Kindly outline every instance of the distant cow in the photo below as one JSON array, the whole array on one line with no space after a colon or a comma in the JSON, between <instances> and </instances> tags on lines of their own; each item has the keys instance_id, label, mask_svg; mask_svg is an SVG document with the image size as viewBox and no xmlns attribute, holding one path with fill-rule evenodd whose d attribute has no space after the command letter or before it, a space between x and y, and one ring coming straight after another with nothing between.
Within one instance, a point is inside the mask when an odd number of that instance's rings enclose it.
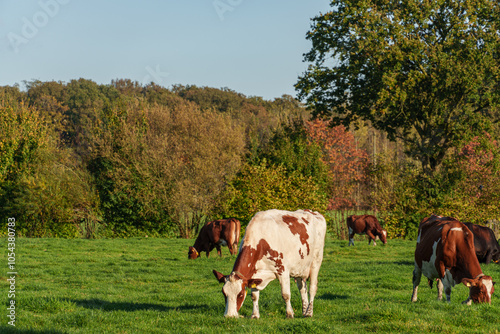
<instances>
[{"instance_id":1,"label":"distant cow","mask_svg":"<svg viewBox=\"0 0 500 334\"><path fill-rule=\"evenodd\" d=\"M494 232L488 227L470 223L464 223L472 232L474 236L474 243L476 255L480 263L484 263L488 264L492 261L498 263L500 259L500 246L497 240L496 240Z\"/></svg>"},{"instance_id":2,"label":"distant cow","mask_svg":"<svg viewBox=\"0 0 500 334\"><path fill-rule=\"evenodd\" d=\"M188 258L191 259L195 259L200 256L201 252L205 251L208 258L210 253L215 247L219 256L222 256L221 246L227 246L232 255L236 254L240 236L240 221L234 218L230 218L228 219L224 219L212 221L203 226L193 246L189 247Z\"/></svg>"},{"instance_id":3,"label":"distant cow","mask_svg":"<svg viewBox=\"0 0 500 334\"><path fill-rule=\"evenodd\" d=\"M385 245L387 242L387 231L381 227L376 217L372 215L352 215L347 218L347 222L349 233L349 246L352 244L354 247L354 238L353 240L355 234L364 234L368 235L368 245L373 239L373 246L377 245L376 244L375 240L378 236Z\"/></svg>"},{"instance_id":4,"label":"distant cow","mask_svg":"<svg viewBox=\"0 0 500 334\"><path fill-rule=\"evenodd\" d=\"M215 270L213 272L219 282L224 284L222 291L224 295L226 306L224 316L229 317L237 317L246 296L246 288L250 287L253 304L252 318L260 318L258 303L260 291L264 289L271 281L278 277L280 283L282 296L286 304L286 313L288 318L293 318L294 313L290 300L290 277L294 277L302 299L302 314L307 317L313 317L313 302L317 290L318 276L323 257L323 252L326 230L326 220L321 214L307 210L300 210L293 212L277 210L270 210L257 213L249 223L231 274L226 276ZM308 301L306 280L309 279L309 293L310 301Z\"/></svg>"},{"instance_id":5,"label":"distant cow","mask_svg":"<svg viewBox=\"0 0 500 334\"><path fill-rule=\"evenodd\" d=\"M417 290L422 274L428 278L431 288L433 279L438 279L438 299L442 300L443 286L448 303L450 300L451 290L454 285L461 282L469 288L469 297L463 303L469 305L473 303L491 303L491 296L494 291L492 277L483 274L475 253L473 234L464 224L453 218L433 215L423 219L419 226L417 244L415 252L415 268L413 272L413 287L412 302L417 302Z\"/></svg>"}]
</instances>

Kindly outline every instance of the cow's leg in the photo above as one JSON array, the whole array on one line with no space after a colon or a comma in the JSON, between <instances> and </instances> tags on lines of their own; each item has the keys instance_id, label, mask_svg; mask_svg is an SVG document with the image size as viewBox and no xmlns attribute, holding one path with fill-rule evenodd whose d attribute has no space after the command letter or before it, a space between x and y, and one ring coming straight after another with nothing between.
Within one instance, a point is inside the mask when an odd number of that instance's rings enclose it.
<instances>
[{"instance_id":1,"label":"cow's leg","mask_svg":"<svg viewBox=\"0 0 500 334\"><path fill-rule=\"evenodd\" d=\"M368 238L369 238L368 243L369 245L372 239L373 241L373 246L376 246L375 237L372 233L371 231L367 231Z\"/></svg>"},{"instance_id":2,"label":"cow's leg","mask_svg":"<svg viewBox=\"0 0 500 334\"><path fill-rule=\"evenodd\" d=\"M236 249L236 245L234 241L230 239L224 243L221 244L227 246L229 251L231 255L233 255L237 254Z\"/></svg>"},{"instance_id":3,"label":"cow's leg","mask_svg":"<svg viewBox=\"0 0 500 334\"><path fill-rule=\"evenodd\" d=\"M353 245L354 247L354 239L353 241L354 236L354 232L351 227L348 228L349 232L349 242L348 246Z\"/></svg>"},{"instance_id":4,"label":"cow's leg","mask_svg":"<svg viewBox=\"0 0 500 334\"><path fill-rule=\"evenodd\" d=\"M451 300L451 286L447 283L449 282L444 282L447 284L444 284L444 290L446 297L447 302L449 303Z\"/></svg>"},{"instance_id":5,"label":"cow's leg","mask_svg":"<svg viewBox=\"0 0 500 334\"><path fill-rule=\"evenodd\" d=\"M215 245L210 244L212 245L207 246L205 249L206 255L208 259L209 257L209 255L212 250L213 250L214 246Z\"/></svg>"},{"instance_id":6,"label":"cow's leg","mask_svg":"<svg viewBox=\"0 0 500 334\"><path fill-rule=\"evenodd\" d=\"M485 258L485 264L490 264L490 263L492 259L493 254L491 250L488 250Z\"/></svg>"},{"instance_id":7,"label":"cow's leg","mask_svg":"<svg viewBox=\"0 0 500 334\"><path fill-rule=\"evenodd\" d=\"M317 291L318 285L318 278L320 266L320 262L319 265L313 265L313 268L311 268L309 289L309 295L310 299L308 308L305 315L307 317L312 317L313 315L313 304L315 296Z\"/></svg>"},{"instance_id":8,"label":"cow's leg","mask_svg":"<svg viewBox=\"0 0 500 334\"><path fill-rule=\"evenodd\" d=\"M231 240L227 242L227 246L231 255L237 254L235 252L235 245Z\"/></svg>"},{"instance_id":9,"label":"cow's leg","mask_svg":"<svg viewBox=\"0 0 500 334\"><path fill-rule=\"evenodd\" d=\"M219 244L215 244L216 250L217 248L217 254L220 256L218 257L222 257L221 246Z\"/></svg>"},{"instance_id":10,"label":"cow's leg","mask_svg":"<svg viewBox=\"0 0 500 334\"><path fill-rule=\"evenodd\" d=\"M416 302L417 301L417 297L418 287L420 283L422 273L421 270L415 262L415 267L413 273L413 291L411 300L412 302Z\"/></svg>"},{"instance_id":11,"label":"cow's leg","mask_svg":"<svg viewBox=\"0 0 500 334\"><path fill-rule=\"evenodd\" d=\"M451 273L447 270L445 268L445 273L440 280L442 283L446 297L447 302L450 302L451 298L451 293L452 287L454 284L454 280ZM442 263L441 264L444 268L444 264ZM439 288L439 283L438 286Z\"/></svg>"},{"instance_id":12,"label":"cow's leg","mask_svg":"<svg viewBox=\"0 0 500 334\"><path fill-rule=\"evenodd\" d=\"M448 303L451 301L451 288L450 286L446 286L445 288L444 286L444 290L446 297L446 299Z\"/></svg>"},{"instance_id":13,"label":"cow's leg","mask_svg":"<svg viewBox=\"0 0 500 334\"><path fill-rule=\"evenodd\" d=\"M286 304L286 317L289 318L293 318L294 316L294 312L292 307L291 304L290 297L291 299L290 286L290 277L288 272L284 272L283 274L279 276L279 280L281 287L282 297Z\"/></svg>"},{"instance_id":14,"label":"cow's leg","mask_svg":"<svg viewBox=\"0 0 500 334\"><path fill-rule=\"evenodd\" d=\"M309 305L309 303L307 293L307 286L306 279L300 278L296 278L296 283L301 295L302 305L302 312L303 316L306 316L306 312Z\"/></svg>"},{"instance_id":15,"label":"cow's leg","mask_svg":"<svg viewBox=\"0 0 500 334\"><path fill-rule=\"evenodd\" d=\"M438 279L437 282L438 298L439 301L442 300L442 294L444 285L443 284L441 279Z\"/></svg>"},{"instance_id":16,"label":"cow's leg","mask_svg":"<svg viewBox=\"0 0 500 334\"><path fill-rule=\"evenodd\" d=\"M259 298L259 294L260 294L259 290L255 289L252 289L251 292L251 296L253 303L253 310L251 318L254 319L259 319L260 317L258 302Z\"/></svg>"}]
</instances>

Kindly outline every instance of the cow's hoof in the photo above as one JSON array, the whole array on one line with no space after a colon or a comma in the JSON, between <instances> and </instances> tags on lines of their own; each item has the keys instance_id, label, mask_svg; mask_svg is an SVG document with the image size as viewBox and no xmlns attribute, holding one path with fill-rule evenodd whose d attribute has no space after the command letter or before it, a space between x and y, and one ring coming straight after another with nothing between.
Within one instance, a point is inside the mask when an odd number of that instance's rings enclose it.
<instances>
[{"instance_id":1,"label":"cow's hoof","mask_svg":"<svg viewBox=\"0 0 500 334\"><path fill-rule=\"evenodd\" d=\"M253 315L252 314L251 319L260 319L260 315Z\"/></svg>"},{"instance_id":2,"label":"cow's hoof","mask_svg":"<svg viewBox=\"0 0 500 334\"><path fill-rule=\"evenodd\" d=\"M286 317L288 319L293 319L294 318L294 314L287 314Z\"/></svg>"}]
</instances>

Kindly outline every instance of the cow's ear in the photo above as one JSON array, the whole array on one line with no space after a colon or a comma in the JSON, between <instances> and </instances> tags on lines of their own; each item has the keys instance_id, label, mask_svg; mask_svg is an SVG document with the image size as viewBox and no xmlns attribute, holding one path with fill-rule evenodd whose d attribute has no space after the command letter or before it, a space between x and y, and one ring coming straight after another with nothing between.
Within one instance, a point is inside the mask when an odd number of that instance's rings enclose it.
<instances>
[{"instance_id":1,"label":"cow's ear","mask_svg":"<svg viewBox=\"0 0 500 334\"><path fill-rule=\"evenodd\" d=\"M225 283L226 281L226 276L219 272L215 270L213 270L213 272L215 276L219 282L220 283Z\"/></svg>"},{"instance_id":2,"label":"cow's ear","mask_svg":"<svg viewBox=\"0 0 500 334\"><path fill-rule=\"evenodd\" d=\"M463 278L461 282L467 287L469 288L473 286L476 286L477 284L476 280L467 278Z\"/></svg>"},{"instance_id":3,"label":"cow's ear","mask_svg":"<svg viewBox=\"0 0 500 334\"><path fill-rule=\"evenodd\" d=\"M262 279L250 279L248 282L248 287L254 289L259 285L262 283Z\"/></svg>"}]
</instances>

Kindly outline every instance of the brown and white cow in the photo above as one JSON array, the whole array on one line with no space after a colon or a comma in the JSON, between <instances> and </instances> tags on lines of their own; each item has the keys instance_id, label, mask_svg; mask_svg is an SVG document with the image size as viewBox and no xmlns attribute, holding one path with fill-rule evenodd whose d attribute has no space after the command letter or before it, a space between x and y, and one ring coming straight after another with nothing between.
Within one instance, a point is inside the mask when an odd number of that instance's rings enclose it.
<instances>
[{"instance_id":1,"label":"brown and white cow","mask_svg":"<svg viewBox=\"0 0 500 334\"><path fill-rule=\"evenodd\" d=\"M463 303L469 305L473 303L491 303L491 297L494 290L492 277L484 275L475 254L473 234L464 224L453 218L433 215L422 220L419 227L417 243L415 254L415 268L413 272L413 287L412 302L417 302L417 290L422 274L428 278L431 288L433 279L438 279L438 299L442 300L443 286L448 303L450 300L451 290L454 285L461 282L469 288L469 297Z\"/></svg>"},{"instance_id":2,"label":"brown and white cow","mask_svg":"<svg viewBox=\"0 0 500 334\"><path fill-rule=\"evenodd\" d=\"M199 257L201 252L205 251L208 258L210 253L215 247L219 256L222 256L221 246L227 246L231 254L233 255L237 253L237 249L240 237L240 221L234 218L228 218L209 222L203 226L193 246L189 247L188 256L189 259L195 259Z\"/></svg>"},{"instance_id":3,"label":"brown and white cow","mask_svg":"<svg viewBox=\"0 0 500 334\"><path fill-rule=\"evenodd\" d=\"M372 215L352 215L347 218L347 222L349 233L349 246L352 244L354 247L354 238L353 240L355 234L366 234L368 237L368 245L373 239L373 245L376 246L375 238L379 237L381 241L385 244L387 243L387 231L381 227L376 217Z\"/></svg>"},{"instance_id":4,"label":"brown and white cow","mask_svg":"<svg viewBox=\"0 0 500 334\"><path fill-rule=\"evenodd\" d=\"M260 318L258 303L260 291L264 289L271 281L278 277L280 283L282 296L286 304L286 316L293 319L294 313L290 300L290 277L294 277L302 299L302 314L307 317L313 317L313 303L317 288L319 271L322 261L326 230L326 220L320 213L307 210L299 210L294 212L278 210L269 210L256 213L248 225L240 249L231 274L226 276L215 270L213 272L220 283L224 283L222 290L225 300L225 317L238 317L238 313L246 296L246 287L250 288L253 305L252 318ZM309 301L308 301L306 280L309 279Z\"/></svg>"}]
</instances>

